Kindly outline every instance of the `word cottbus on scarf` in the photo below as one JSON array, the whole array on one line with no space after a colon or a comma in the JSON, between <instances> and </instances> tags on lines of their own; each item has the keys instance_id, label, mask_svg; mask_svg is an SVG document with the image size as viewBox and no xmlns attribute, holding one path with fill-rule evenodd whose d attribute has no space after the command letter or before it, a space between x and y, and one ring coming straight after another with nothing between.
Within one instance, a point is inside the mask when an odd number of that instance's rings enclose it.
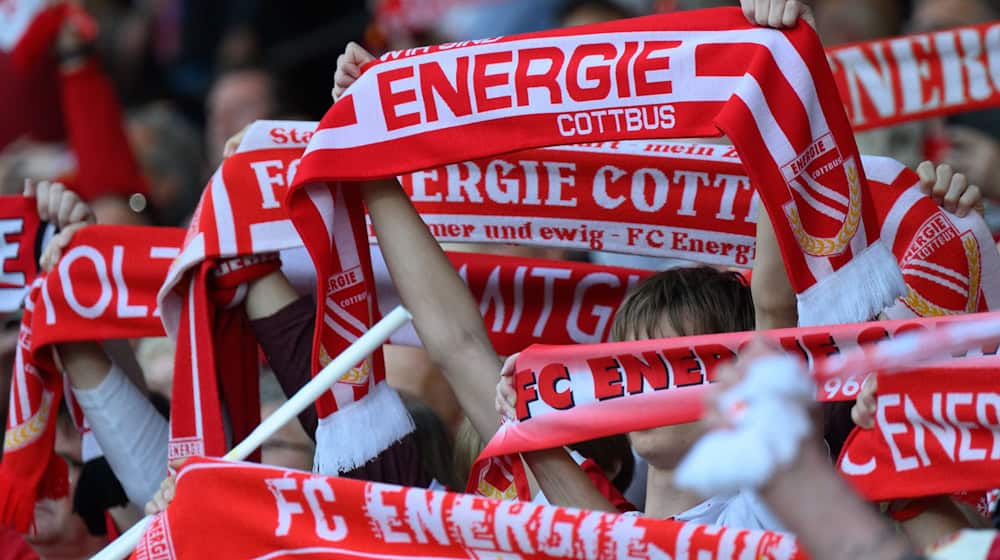
<instances>
[{"instance_id":1,"label":"word cottbus on scarf","mask_svg":"<svg viewBox=\"0 0 1000 560\"><path fill-rule=\"evenodd\" d=\"M463 47L437 46L390 53L372 63L324 117L311 140L296 177L296 186L321 181L356 181L392 176L456 162L536 147L598 141L728 135L743 158L754 163L746 170L774 225L791 283L798 296L800 322L804 325L839 323L865 319L877 313L905 289L891 252L878 241L878 223L853 136L824 53L814 31L804 24L787 31L752 27L738 9L721 9L631 19L564 30L478 41Z\"/></svg>"}]
</instances>

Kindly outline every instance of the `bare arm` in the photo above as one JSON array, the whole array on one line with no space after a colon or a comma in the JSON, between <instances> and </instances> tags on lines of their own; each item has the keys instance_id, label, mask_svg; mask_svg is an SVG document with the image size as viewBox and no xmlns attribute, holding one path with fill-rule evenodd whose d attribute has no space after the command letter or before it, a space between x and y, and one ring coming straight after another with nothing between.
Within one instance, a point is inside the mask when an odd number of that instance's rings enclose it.
<instances>
[{"instance_id":1,"label":"bare arm","mask_svg":"<svg viewBox=\"0 0 1000 560\"><path fill-rule=\"evenodd\" d=\"M766 212L759 211L757 226L756 251L751 282L752 298L754 303L756 330L764 330L797 326L797 301L786 272L782 256L773 227Z\"/></svg>"},{"instance_id":2,"label":"bare arm","mask_svg":"<svg viewBox=\"0 0 1000 560\"><path fill-rule=\"evenodd\" d=\"M485 440L490 439L498 429L498 418L494 408L495 387L501 363L492 346L477 307L467 288L412 206L408 197L394 179L368 183L364 188L365 201L380 243L380 247L402 301L414 317L413 323L430 358L448 380L477 433ZM585 474L562 448L524 454L525 460L549 501L555 504L614 512L613 506L596 489Z\"/></svg>"},{"instance_id":3,"label":"bare arm","mask_svg":"<svg viewBox=\"0 0 1000 560\"><path fill-rule=\"evenodd\" d=\"M77 389L92 389L101 384L108 374L112 364L110 360L100 345L92 341L65 343L57 345L57 351L67 375L73 387Z\"/></svg>"},{"instance_id":4,"label":"bare arm","mask_svg":"<svg viewBox=\"0 0 1000 560\"><path fill-rule=\"evenodd\" d=\"M278 270L260 278L249 282L245 305L246 312L249 319L253 320L270 316L296 301L300 297L282 272Z\"/></svg>"},{"instance_id":5,"label":"bare arm","mask_svg":"<svg viewBox=\"0 0 1000 560\"><path fill-rule=\"evenodd\" d=\"M762 496L772 510L798 539L811 556L819 560L845 560L858 558L896 560L908 557L912 550L904 537L900 536L872 507L855 494L833 470L825 453L816 446L807 442L802 447L799 458L789 469L776 475L770 484L762 490Z\"/></svg>"},{"instance_id":6,"label":"bare arm","mask_svg":"<svg viewBox=\"0 0 1000 560\"><path fill-rule=\"evenodd\" d=\"M406 194L394 179L368 183L364 188L364 198L380 243L380 247L402 301L414 317L413 323L432 362L442 370L476 431L484 439L490 439L497 429L498 421L493 408L494 389L501 362L492 347L476 305L469 291L412 206Z\"/></svg>"}]
</instances>

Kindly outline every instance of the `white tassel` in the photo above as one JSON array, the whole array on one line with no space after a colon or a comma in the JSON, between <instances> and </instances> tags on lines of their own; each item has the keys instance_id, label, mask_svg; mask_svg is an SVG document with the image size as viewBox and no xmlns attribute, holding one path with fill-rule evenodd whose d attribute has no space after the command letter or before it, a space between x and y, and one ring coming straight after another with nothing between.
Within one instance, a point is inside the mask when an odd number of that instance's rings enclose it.
<instances>
[{"instance_id":1,"label":"white tassel","mask_svg":"<svg viewBox=\"0 0 1000 560\"><path fill-rule=\"evenodd\" d=\"M842 268L822 279L797 297L798 311L798 323L800 327L852 323L870 320L906 293L906 286L894 255L880 241L876 241Z\"/></svg>"},{"instance_id":2,"label":"white tassel","mask_svg":"<svg viewBox=\"0 0 1000 560\"><path fill-rule=\"evenodd\" d=\"M319 420L316 432L316 448L313 470L321 474L333 476L359 467L378 456L381 452L413 431L415 426L402 400L396 391L383 381L362 399L339 410L335 413Z\"/></svg>"}]
</instances>

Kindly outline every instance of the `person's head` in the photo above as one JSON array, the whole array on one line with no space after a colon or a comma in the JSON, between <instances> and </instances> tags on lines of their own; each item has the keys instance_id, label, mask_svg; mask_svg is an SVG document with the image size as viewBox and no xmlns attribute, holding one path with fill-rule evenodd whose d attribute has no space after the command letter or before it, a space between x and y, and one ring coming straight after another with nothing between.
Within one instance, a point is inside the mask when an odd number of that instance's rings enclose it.
<instances>
[{"instance_id":1,"label":"person's head","mask_svg":"<svg viewBox=\"0 0 1000 560\"><path fill-rule=\"evenodd\" d=\"M903 17L903 6L897 0L826 0L814 3L814 8L818 33L825 44L832 45L871 40L892 36L900 34L900 24Z\"/></svg>"},{"instance_id":2,"label":"person's head","mask_svg":"<svg viewBox=\"0 0 1000 560\"><path fill-rule=\"evenodd\" d=\"M57 414L54 450L57 456L54 460L65 461L68 467L68 493L65 497L57 499L43 498L36 502L34 512L34 531L26 538L42 558L57 557L69 550L78 555L73 557L84 557L96 552L104 541L102 537L90 534L83 519L73 511L73 499L83 466L81 437L73 422L66 407L63 402Z\"/></svg>"},{"instance_id":3,"label":"person's head","mask_svg":"<svg viewBox=\"0 0 1000 560\"><path fill-rule=\"evenodd\" d=\"M468 481L475 460L483 450L485 443L476 431L468 417L465 417L460 425L455 437L452 461L452 469L459 481L464 482Z\"/></svg>"},{"instance_id":4,"label":"person's head","mask_svg":"<svg viewBox=\"0 0 1000 560\"><path fill-rule=\"evenodd\" d=\"M753 330L754 324L754 310L749 285L740 274L703 266L699 267L670 269L650 277L628 296L617 312L612 325L612 339L618 341L628 341ZM664 427L629 433L629 439L636 452L653 467L666 470L673 469L700 434L695 424Z\"/></svg>"},{"instance_id":5,"label":"person's head","mask_svg":"<svg viewBox=\"0 0 1000 560\"><path fill-rule=\"evenodd\" d=\"M257 120L271 118L277 114L279 101L274 77L262 68L243 68L231 70L222 74L215 82L208 93L206 111L206 145L209 164L214 167L221 161L224 146L227 139L249 124Z\"/></svg>"},{"instance_id":6,"label":"person's head","mask_svg":"<svg viewBox=\"0 0 1000 560\"><path fill-rule=\"evenodd\" d=\"M203 185L203 153L201 137L196 128L179 112L168 105L158 103L145 106L131 113L128 119L128 130L130 143L140 165L149 189L149 201L159 225L178 226L197 204Z\"/></svg>"}]
</instances>

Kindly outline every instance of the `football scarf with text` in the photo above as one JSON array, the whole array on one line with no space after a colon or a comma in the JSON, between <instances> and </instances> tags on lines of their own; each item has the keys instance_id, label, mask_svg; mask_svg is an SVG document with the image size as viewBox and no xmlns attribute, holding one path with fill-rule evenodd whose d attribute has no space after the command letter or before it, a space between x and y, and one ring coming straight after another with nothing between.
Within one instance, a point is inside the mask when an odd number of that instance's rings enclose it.
<instances>
[{"instance_id":1,"label":"football scarf with text","mask_svg":"<svg viewBox=\"0 0 1000 560\"><path fill-rule=\"evenodd\" d=\"M791 282L798 296L800 323L806 325L841 323L865 319L877 313L905 289L890 251L878 242L878 223L852 133L822 48L813 30L804 24L785 31L753 27L738 9L718 9L622 20L597 25L477 41L462 47L443 45L389 53L365 67L364 72L324 116L303 157L293 187L312 183L376 179L529 148L586 142L727 135L743 158L754 163L746 170L773 223Z\"/></svg>"},{"instance_id":2,"label":"football scarf with text","mask_svg":"<svg viewBox=\"0 0 1000 560\"><path fill-rule=\"evenodd\" d=\"M62 498L68 491L66 462L54 452L57 413L65 391L72 416L79 429L84 427L82 415L73 400L50 345L62 342L91 341L163 335L163 329L156 309L156 294L183 235L180 229L125 226L91 226L79 231L53 271L34 279L23 313L10 392L10 403L0 475L0 521L23 533L31 529L36 500Z\"/></svg>"}]
</instances>

